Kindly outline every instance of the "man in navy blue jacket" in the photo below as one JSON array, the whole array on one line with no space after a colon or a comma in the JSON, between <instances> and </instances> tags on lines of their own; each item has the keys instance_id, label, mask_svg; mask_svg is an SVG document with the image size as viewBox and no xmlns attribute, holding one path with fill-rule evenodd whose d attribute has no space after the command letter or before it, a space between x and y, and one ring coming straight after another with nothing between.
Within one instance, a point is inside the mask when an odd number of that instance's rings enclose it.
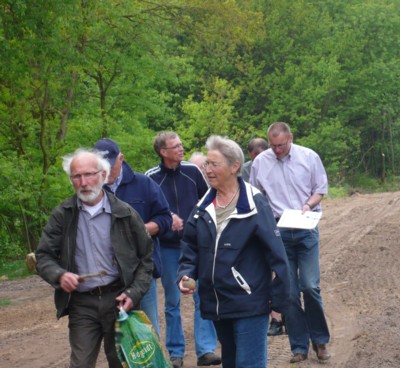
<instances>
[{"instance_id":1,"label":"man in navy blue jacket","mask_svg":"<svg viewBox=\"0 0 400 368\"><path fill-rule=\"evenodd\" d=\"M168 204L164 195L157 184L146 175L134 172L130 166L124 160L124 156L120 151L118 144L114 141L107 138L103 138L96 142L93 150L102 152L105 158L109 161L111 168L107 184L105 189L114 193L116 197L131 205L139 214L144 222L147 231L153 239L154 247L153 258L154 266L152 283L149 290L141 300L140 307L147 315L152 323L156 332L159 335L157 289L156 278L160 278L162 271L162 267L159 241L158 237L167 233L171 227L172 223L171 213Z\"/></svg>"},{"instance_id":2,"label":"man in navy blue jacket","mask_svg":"<svg viewBox=\"0 0 400 368\"><path fill-rule=\"evenodd\" d=\"M164 288L165 300L166 332L166 347L169 353L174 368L182 367L185 350L185 341L180 310L180 292L176 284L178 265L181 250L180 243L183 233L184 224L193 208L208 189L207 183L200 169L195 165L183 160L184 149L179 137L175 132L162 132L157 135L154 141L154 149L161 159L161 163L145 173L159 184L169 204L173 219L172 228L166 233L160 236L161 252L164 271L161 280ZM196 354L198 358L197 365L201 366L220 365L221 358L214 353L217 345L217 339L215 330L211 321L202 319L200 316L198 292L194 293L195 308L194 331Z\"/></svg>"}]
</instances>

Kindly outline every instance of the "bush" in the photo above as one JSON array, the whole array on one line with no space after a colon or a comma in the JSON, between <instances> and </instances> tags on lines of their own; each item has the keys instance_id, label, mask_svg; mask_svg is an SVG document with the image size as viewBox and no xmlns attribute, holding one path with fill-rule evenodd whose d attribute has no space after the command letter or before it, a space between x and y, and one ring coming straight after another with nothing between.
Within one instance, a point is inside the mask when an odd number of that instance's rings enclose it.
<instances>
[{"instance_id":1,"label":"bush","mask_svg":"<svg viewBox=\"0 0 400 368\"><path fill-rule=\"evenodd\" d=\"M329 187L329 192L327 196L327 197L332 198L339 198L348 196L348 189L345 187Z\"/></svg>"},{"instance_id":2,"label":"bush","mask_svg":"<svg viewBox=\"0 0 400 368\"><path fill-rule=\"evenodd\" d=\"M16 242L11 241L7 235L7 234L2 233L4 234L0 234L0 265L2 262L6 262L9 260L14 260L21 259L25 254L26 250L21 248Z\"/></svg>"},{"instance_id":3,"label":"bush","mask_svg":"<svg viewBox=\"0 0 400 368\"><path fill-rule=\"evenodd\" d=\"M2 260L1 262L0 260L0 276L4 277L4 275L6 279L16 279L26 277L31 275L35 273L33 272L29 272L26 266L25 261L26 260L6 261Z\"/></svg>"}]
</instances>

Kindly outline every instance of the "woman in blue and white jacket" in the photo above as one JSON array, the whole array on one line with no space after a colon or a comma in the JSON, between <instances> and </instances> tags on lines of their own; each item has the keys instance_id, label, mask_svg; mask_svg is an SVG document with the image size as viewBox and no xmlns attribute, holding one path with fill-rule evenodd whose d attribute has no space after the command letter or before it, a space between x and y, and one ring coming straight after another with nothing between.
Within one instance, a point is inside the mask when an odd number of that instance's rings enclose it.
<instances>
[{"instance_id":1,"label":"woman in blue and white jacket","mask_svg":"<svg viewBox=\"0 0 400 368\"><path fill-rule=\"evenodd\" d=\"M212 136L206 141L207 157L205 164L206 173L211 187L192 212L185 226L182 242L182 250L178 275L179 287L182 293L189 294L194 292L182 284L188 277L198 281L201 314L203 318L213 320L222 349L222 363L224 368L258 368L267 366L267 329L270 310L283 311L289 301L289 276L287 256L269 204L261 192L242 180L239 174L244 161L243 152L237 143L225 137ZM272 272L277 276L272 281Z\"/></svg>"}]
</instances>

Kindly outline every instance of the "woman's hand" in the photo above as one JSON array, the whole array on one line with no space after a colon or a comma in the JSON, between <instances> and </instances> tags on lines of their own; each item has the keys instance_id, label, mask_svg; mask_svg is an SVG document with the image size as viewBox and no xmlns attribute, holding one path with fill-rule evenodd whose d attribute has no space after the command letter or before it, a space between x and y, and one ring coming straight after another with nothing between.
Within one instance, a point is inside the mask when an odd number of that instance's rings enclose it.
<instances>
[{"instance_id":1,"label":"woman's hand","mask_svg":"<svg viewBox=\"0 0 400 368\"><path fill-rule=\"evenodd\" d=\"M196 281L193 279L192 279L185 275L185 276L182 277L179 283L179 288L181 292L185 295L189 295L194 293L196 289Z\"/></svg>"}]
</instances>

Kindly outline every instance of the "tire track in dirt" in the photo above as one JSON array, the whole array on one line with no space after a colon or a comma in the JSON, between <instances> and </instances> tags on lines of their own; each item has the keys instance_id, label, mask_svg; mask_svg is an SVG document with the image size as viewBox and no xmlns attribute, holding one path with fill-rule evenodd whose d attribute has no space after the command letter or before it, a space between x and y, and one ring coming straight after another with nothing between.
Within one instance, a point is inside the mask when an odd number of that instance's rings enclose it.
<instances>
[{"instance_id":1,"label":"tire track in dirt","mask_svg":"<svg viewBox=\"0 0 400 368\"><path fill-rule=\"evenodd\" d=\"M398 302L399 279L399 264L394 261L399 254L398 238L399 239L398 223L400 208L399 193L383 193L371 195L355 195L351 197L333 200L329 199L323 201L323 215L319 226L321 238L320 262L321 266L321 287L326 314L331 334L330 350L333 358L324 365L334 368L377 367L371 360L371 353L365 352L375 340L368 331L372 321L379 321L380 314L396 315L391 306L384 313L379 306L386 297L381 294L391 293ZM269 368L293 367L298 366L303 368L320 366L314 352L310 351L308 360L297 365L288 363L291 355L286 352L291 349L286 338L274 337L272 343L269 342ZM380 322L384 327L387 323L394 330L396 323L384 316ZM395 330L389 335L391 341L399 341L398 330L395 337ZM380 353L374 349L374 357L379 357ZM360 364L363 353L367 358ZM383 338L382 345L387 344L387 339ZM381 351L386 351L383 345ZM386 367L387 362L380 367Z\"/></svg>"},{"instance_id":2,"label":"tire track in dirt","mask_svg":"<svg viewBox=\"0 0 400 368\"><path fill-rule=\"evenodd\" d=\"M361 367L378 366L389 367L386 362L382 365L385 360L380 358L380 353L376 348L380 341L384 341L381 351L386 351L387 341L394 341L395 336L388 335L380 340L381 330L386 323L378 319L387 320L386 315L381 318L384 306L387 302L387 293L394 294L393 289L399 290L398 265L395 261L399 254L398 239L399 193L384 193L372 195L361 195L334 201L328 201L324 211L330 216L325 223L321 222L321 265L323 265L322 284L327 283L325 302L328 316L332 329L332 351L335 355L333 361L335 367ZM372 364L371 352L375 363ZM330 316L336 316L334 321Z\"/></svg>"}]
</instances>

